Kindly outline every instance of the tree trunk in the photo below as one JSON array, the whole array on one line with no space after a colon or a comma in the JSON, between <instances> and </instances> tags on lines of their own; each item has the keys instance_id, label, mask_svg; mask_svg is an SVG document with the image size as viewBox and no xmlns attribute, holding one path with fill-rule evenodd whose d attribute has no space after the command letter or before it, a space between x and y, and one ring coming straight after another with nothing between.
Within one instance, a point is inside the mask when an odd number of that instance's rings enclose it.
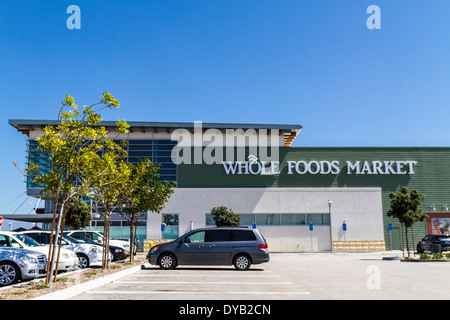
<instances>
[{"instance_id":1,"label":"tree trunk","mask_svg":"<svg viewBox=\"0 0 450 320\"><path fill-rule=\"evenodd\" d=\"M137 251L137 249L138 249L136 244L136 240L138 240L137 235L137 227L138 225L137 220L136 218L136 222L134 226L134 236L133 240L135 251ZM134 262L134 257L133 260Z\"/></svg>"},{"instance_id":2,"label":"tree trunk","mask_svg":"<svg viewBox=\"0 0 450 320\"><path fill-rule=\"evenodd\" d=\"M61 238L60 235L60 231L61 223L65 205L69 197L69 194L66 194L64 200L62 201L59 215L55 230L53 248L52 247L51 264L51 269L49 275L49 284L52 282L53 278L53 261L55 261L56 246L58 245L58 240L62 239Z\"/></svg>"},{"instance_id":3,"label":"tree trunk","mask_svg":"<svg viewBox=\"0 0 450 320\"><path fill-rule=\"evenodd\" d=\"M104 229L103 250L103 256L102 269L108 269L109 267L109 248L110 228L110 213L105 211L104 225Z\"/></svg>"},{"instance_id":4,"label":"tree trunk","mask_svg":"<svg viewBox=\"0 0 450 320\"><path fill-rule=\"evenodd\" d=\"M55 196L54 213L53 211L52 229L50 239L49 249L48 254L48 259L46 277L45 285L49 285L50 281L50 274L53 270L53 262L50 258L52 255L52 247L53 241L54 231L56 220L58 201L59 203L60 183L60 178L58 178L56 195Z\"/></svg>"},{"instance_id":5,"label":"tree trunk","mask_svg":"<svg viewBox=\"0 0 450 320\"><path fill-rule=\"evenodd\" d=\"M404 222L400 221L401 225L401 229L402 245L402 254L403 258L405 256L404 253L405 246L404 245L404 234L403 227L403 223Z\"/></svg>"},{"instance_id":6,"label":"tree trunk","mask_svg":"<svg viewBox=\"0 0 450 320\"><path fill-rule=\"evenodd\" d=\"M107 214L105 211L104 216L104 227L103 236L104 234L103 243L103 254L102 265L102 269L106 269L107 265L106 263L108 256L106 249L107 245L106 241L107 237Z\"/></svg>"},{"instance_id":7,"label":"tree trunk","mask_svg":"<svg viewBox=\"0 0 450 320\"><path fill-rule=\"evenodd\" d=\"M110 238L110 233L111 213L109 213L108 216L108 225L107 223L108 236L106 240L106 253L105 251L106 259L106 269L109 269L109 256Z\"/></svg>"},{"instance_id":8,"label":"tree trunk","mask_svg":"<svg viewBox=\"0 0 450 320\"><path fill-rule=\"evenodd\" d=\"M408 257L410 257L409 247L408 234L408 228L405 224L405 236L407 251Z\"/></svg>"},{"instance_id":9,"label":"tree trunk","mask_svg":"<svg viewBox=\"0 0 450 320\"><path fill-rule=\"evenodd\" d=\"M130 235L130 262L132 263L134 260L133 252L134 248L134 216L131 217Z\"/></svg>"},{"instance_id":10,"label":"tree trunk","mask_svg":"<svg viewBox=\"0 0 450 320\"><path fill-rule=\"evenodd\" d=\"M58 248L57 261L56 260L55 272L54 283L56 283L57 277L58 268L60 256L61 247L62 243L63 231L64 231L65 221L68 205L67 204L64 208L63 214L62 223L60 230L61 230L61 234Z\"/></svg>"}]
</instances>

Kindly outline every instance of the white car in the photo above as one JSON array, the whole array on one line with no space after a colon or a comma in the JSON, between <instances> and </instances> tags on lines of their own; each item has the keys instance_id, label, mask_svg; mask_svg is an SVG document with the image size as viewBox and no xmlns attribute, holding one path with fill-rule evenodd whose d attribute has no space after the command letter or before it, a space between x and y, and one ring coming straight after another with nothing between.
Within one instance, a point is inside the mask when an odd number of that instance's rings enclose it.
<instances>
[{"instance_id":1,"label":"white car","mask_svg":"<svg viewBox=\"0 0 450 320\"><path fill-rule=\"evenodd\" d=\"M38 243L28 236L17 233L2 231L0 233L0 247L6 247L19 248L33 251L45 254L48 260L49 247L45 245ZM74 270L78 268L78 258L73 251L61 248L61 252L58 267L58 271L63 271Z\"/></svg>"},{"instance_id":2,"label":"white car","mask_svg":"<svg viewBox=\"0 0 450 320\"><path fill-rule=\"evenodd\" d=\"M77 256L79 261L78 266L80 269L84 269L88 267L98 266L102 266L103 249L102 246L89 244L66 235L64 234L62 242L62 247L70 250L74 252ZM24 231L20 233L29 237L42 244L49 244L51 235L51 231L36 231L30 230L28 231ZM113 255L109 254L109 260L112 261L112 256Z\"/></svg>"},{"instance_id":3,"label":"white car","mask_svg":"<svg viewBox=\"0 0 450 320\"><path fill-rule=\"evenodd\" d=\"M98 231L88 230L69 230L71 231L66 231L65 230L64 235L68 235L74 238L83 237L85 237L92 240L102 246L104 237L102 233ZM110 239L109 242L110 245L122 248L127 256L129 255L130 249L130 242L128 241Z\"/></svg>"}]
</instances>

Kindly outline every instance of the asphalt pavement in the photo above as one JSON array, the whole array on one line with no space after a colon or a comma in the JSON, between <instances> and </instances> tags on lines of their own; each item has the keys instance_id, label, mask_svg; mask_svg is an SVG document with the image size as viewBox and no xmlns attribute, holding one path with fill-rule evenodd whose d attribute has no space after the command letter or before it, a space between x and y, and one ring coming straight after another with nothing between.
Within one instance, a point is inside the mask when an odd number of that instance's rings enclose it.
<instances>
[{"instance_id":1,"label":"asphalt pavement","mask_svg":"<svg viewBox=\"0 0 450 320\"><path fill-rule=\"evenodd\" d=\"M148 264L122 271L110 276L68 288L51 296L42 296L41 299L104 300L257 300L372 300L427 299L446 300L450 299L450 293L447 289L450 284L450 262L404 262L398 259L386 259L401 256L399 252L380 252L378 253L313 253L309 254L291 253L272 253L270 263L255 265L248 271L237 271L231 266L218 267L196 266L180 266L174 270L165 271Z\"/></svg>"}]
</instances>

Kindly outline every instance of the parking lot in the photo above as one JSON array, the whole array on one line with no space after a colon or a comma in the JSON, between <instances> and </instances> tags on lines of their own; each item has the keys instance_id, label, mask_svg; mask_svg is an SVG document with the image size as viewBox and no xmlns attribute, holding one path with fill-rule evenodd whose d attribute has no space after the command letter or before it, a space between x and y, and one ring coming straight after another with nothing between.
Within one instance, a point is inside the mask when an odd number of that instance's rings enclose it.
<instances>
[{"instance_id":1,"label":"parking lot","mask_svg":"<svg viewBox=\"0 0 450 320\"><path fill-rule=\"evenodd\" d=\"M71 298L78 300L107 300L111 299L130 300L291 300L376 299L450 299L450 291L443 289L450 285L450 262L402 262L398 260L386 260L382 258L394 256L392 253L365 253L334 254L328 253L306 254L281 254L273 253L269 263L254 266L248 271L238 271L231 267L188 267L181 266L173 270L164 271L155 266L146 264L139 271Z\"/></svg>"}]
</instances>

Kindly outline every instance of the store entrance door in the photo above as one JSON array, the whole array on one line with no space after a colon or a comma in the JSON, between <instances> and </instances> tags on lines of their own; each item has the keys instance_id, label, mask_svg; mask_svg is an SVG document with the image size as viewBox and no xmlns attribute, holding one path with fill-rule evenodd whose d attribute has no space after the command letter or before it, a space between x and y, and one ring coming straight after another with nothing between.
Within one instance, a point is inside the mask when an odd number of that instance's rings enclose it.
<instances>
[{"instance_id":1,"label":"store entrance door","mask_svg":"<svg viewBox=\"0 0 450 320\"><path fill-rule=\"evenodd\" d=\"M164 225L164 230L162 233L162 239L174 239L178 238L179 234L179 230L178 225L179 225L178 220L178 214L163 214L162 217L162 222Z\"/></svg>"}]
</instances>

